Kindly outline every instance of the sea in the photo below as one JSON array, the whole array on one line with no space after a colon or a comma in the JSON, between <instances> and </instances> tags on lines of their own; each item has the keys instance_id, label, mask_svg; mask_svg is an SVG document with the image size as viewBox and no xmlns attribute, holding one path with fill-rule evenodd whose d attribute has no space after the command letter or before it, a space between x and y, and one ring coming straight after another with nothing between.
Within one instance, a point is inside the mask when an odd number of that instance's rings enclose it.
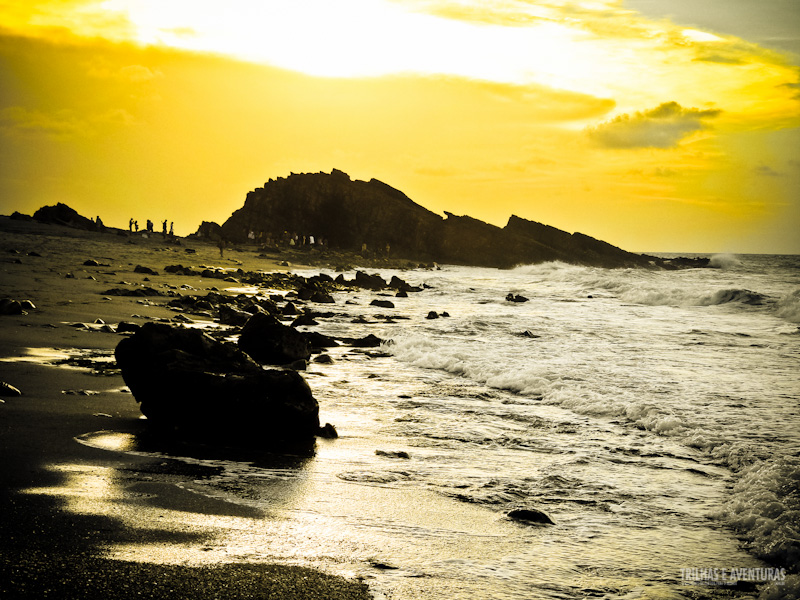
<instances>
[{"instance_id":1,"label":"sea","mask_svg":"<svg viewBox=\"0 0 800 600\"><path fill-rule=\"evenodd\" d=\"M230 527L231 532L196 553L199 561L260 561L307 565L365 580L376 598L516 599L641 598L663 599L798 598L800 592L800 256L715 255L710 269L605 269L554 262L503 270L443 265L435 269L375 271L388 280L393 274L423 289L403 299L366 290L334 292L335 304L308 305L327 316L304 328L340 338L374 334L384 341L379 348L332 347L330 364L311 362L304 375L320 405L321 420L336 425L340 438L318 441L313 455L254 461L187 455L172 458L219 468L218 474L185 482L186 490L261 510L270 518ZM546 516L547 524L513 517L519 509ZM394 308L371 305L373 299L390 300ZM101 433L81 441L102 446ZM118 549L120 558L134 558L135 550ZM269 294L275 290L249 289L246 293ZM184 550L181 561L195 556Z\"/></svg>"}]
</instances>

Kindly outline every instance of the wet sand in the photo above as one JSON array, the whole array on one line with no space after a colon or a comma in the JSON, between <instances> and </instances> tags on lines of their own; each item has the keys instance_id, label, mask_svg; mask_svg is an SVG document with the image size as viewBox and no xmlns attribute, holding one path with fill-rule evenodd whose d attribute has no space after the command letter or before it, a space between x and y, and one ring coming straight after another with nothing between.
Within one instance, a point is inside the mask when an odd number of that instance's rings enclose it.
<instances>
[{"instance_id":1,"label":"wet sand","mask_svg":"<svg viewBox=\"0 0 800 600\"><path fill-rule=\"evenodd\" d=\"M202 475L203 467L172 460L111 451L79 443L80 435L105 430L142 437L146 430L137 405L117 372L100 364L121 339L120 334L103 331L103 324L174 318L175 313L147 298L105 295L104 290L139 283L162 291L187 285L203 295L209 287L235 287L236 283L163 273L165 265L210 266L249 270L288 270L301 261L311 264L329 264L358 260L354 256L297 252L263 256L254 248L227 248L221 258L217 246L192 240L169 240L158 234L149 238L74 230L59 226L16 221L0 216L0 298L32 301L36 307L24 315L0 315L0 379L20 389L22 397L3 396L0 406L0 453L4 460L0 475L0 596L24 598L369 598L368 587L362 582L299 566L241 562L200 566L159 559L156 548L194 547L199 553L218 530L242 519L265 518L257 510L185 491L179 484ZM151 548L133 562L109 556L109 547ZM202 526L191 527L191 519L169 519L173 512L205 520ZM134 274L136 264L158 270L159 275ZM150 516L131 525L130 514ZM99 266L84 266L87 259L98 261Z\"/></svg>"}]
</instances>

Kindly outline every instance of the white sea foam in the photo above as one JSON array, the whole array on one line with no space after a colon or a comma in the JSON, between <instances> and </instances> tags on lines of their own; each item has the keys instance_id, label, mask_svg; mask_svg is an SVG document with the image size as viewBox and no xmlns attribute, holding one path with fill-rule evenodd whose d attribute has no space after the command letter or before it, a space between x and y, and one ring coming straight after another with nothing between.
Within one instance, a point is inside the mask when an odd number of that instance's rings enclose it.
<instances>
[{"instance_id":1,"label":"white sea foam","mask_svg":"<svg viewBox=\"0 0 800 600\"><path fill-rule=\"evenodd\" d=\"M517 394L524 403L505 402L506 414L498 409L491 413L514 423L532 422L542 410L553 409L616 424L648 436L648 445L679 444L711 464L732 470L738 483L727 512L718 514L749 539L753 552L782 564L795 558L799 514L791 505L794 471L780 458L798 447L797 418L792 408L798 400L796 373L797 340L778 321L800 322L800 294L795 261L785 258L757 263L750 258L715 257L716 269L693 269L684 271L608 270L557 263L522 266L503 273L449 266L430 280L438 287L436 301L446 297L453 320L427 323L425 332L407 329L391 332L395 343L386 349L399 361L415 367L444 371L464 380ZM501 503L538 493L510 477L501 484L469 486L469 501ZM494 435L498 447L519 448L540 447L530 432L498 435L499 425L496 430L473 440L483 445ZM502 300L509 289L531 298L530 302L512 306ZM769 481L780 482L770 502L762 498ZM519 336L522 330L532 331L536 336ZM453 495L462 494L456 480ZM563 431L579 431L569 424Z\"/></svg>"},{"instance_id":2,"label":"white sea foam","mask_svg":"<svg viewBox=\"0 0 800 600\"><path fill-rule=\"evenodd\" d=\"M797 528L800 521L800 457L783 457L775 459L758 461L744 470L734 487L732 496L720 515L749 542L753 551L760 556L774 563L786 565L800 565L800 535Z\"/></svg>"},{"instance_id":3,"label":"white sea foam","mask_svg":"<svg viewBox=\"0 0 800 600\"><path fill-rule=\"evenodd\" d=\"M780 317L794 323L800 323L800 289L796 289L791 292L786 294L778 300L776 311L776 314Z\"/></svg>"}]
</instances>

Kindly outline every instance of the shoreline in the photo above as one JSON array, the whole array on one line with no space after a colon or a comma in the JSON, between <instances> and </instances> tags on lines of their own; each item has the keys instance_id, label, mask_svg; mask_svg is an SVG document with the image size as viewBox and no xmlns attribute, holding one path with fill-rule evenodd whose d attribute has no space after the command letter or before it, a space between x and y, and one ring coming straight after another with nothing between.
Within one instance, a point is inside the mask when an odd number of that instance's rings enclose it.
<instances>
[{"instance_id":1,"label":"shoreline","mask_svg":"<svg viewBox=\"0 0 800 600\"><path fill-rule=\"evenodd\" d=\"M81 366L80 357L112 352L122 335L102 330L103 324L169 319L176 313L145 298L108 296L101 292L125 283L178 289L185 293L204 293L205 287L235 287L235 283L163 273L167 264L208 264L229 269L284 271L299 267L300 253L279 260L259 257L249 250L227 249L222 259L216 246L182 239L180 246L155 238L134 240L108 232L93 232L0 218L0 249L2 256L0 297L31 301L37 307L22 315L0 315L0 379L20 389L22 397L0 397L0 449L4 457L0 503L4 516L0 525L0 591L22 598L40 598L53 593L65 598L245 598L328 598L360 600L371 597L365 582L301 566L263 563L224 563L211 566L165 564L155 555L152 562L133 562L107 557L107 548L116 544L161 547L188 543L201 546L213 533L215 527L191 529L167 519L138 523L131 528L121 516L143 508L226 519L270 518L241 506L188 492L178 484L197 474L183 462L95 448L77 441L80 436L100 430L141 434L145 426L138 407L118 373L95 374ZM53 357L31 356L31 349L75 350L79 359L59 365L52 364ZM114 473L114 489L96 489L97 474ZM158 276L133 272L139 263L156 269ZM99 266L83 265L92 258ZM289 259L291 267L279 265Z\"/></svg>"}]
</instances>

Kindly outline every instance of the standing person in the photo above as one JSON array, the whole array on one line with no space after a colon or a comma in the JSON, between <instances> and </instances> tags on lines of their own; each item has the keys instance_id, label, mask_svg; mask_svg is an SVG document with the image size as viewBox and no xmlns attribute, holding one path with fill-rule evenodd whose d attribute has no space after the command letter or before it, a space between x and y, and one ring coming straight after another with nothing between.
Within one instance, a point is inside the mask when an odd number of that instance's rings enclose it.
<instances>
[{"instance_id":1,"label":"standing person","mask_svg":"<svg viewBox=\"0 0 800 600\"><path fill-rule=\"evenodd\" d=\"M167 222L169 222L165 219L162 223L162 233L165 238L166 238L167 234Z\"/></svg>"},{"instance_id":2,"label":"standing person","mask_svg":"<svg viewBox=\"0 0 800 600\"><path fill-rule=\"evenodd\" d=\"M137 232L138 234L139 229L138 220L135 220L134 222L134 226L135 232Z\"/></svg>"},{"instance_id":3,"label":"standing person","mask_svg":"<svg viewBox=\"0 0 800 600\"><path fill-rule=\"evenodd\" d=\"M170 222L169 231L169 235L171 238L174 234L173 229L174 222Z\"/></svg>"},{"instance_id":4,"label":"standing person","mask_svg":"<svg viewBox=\"0 0 800 600\"><path fill-rule=\"evenodd\" d=\"M133 231L133 227L134 221L132 217L129 221L129 231L131 232Z\"/></svg>"}]
</instances>

